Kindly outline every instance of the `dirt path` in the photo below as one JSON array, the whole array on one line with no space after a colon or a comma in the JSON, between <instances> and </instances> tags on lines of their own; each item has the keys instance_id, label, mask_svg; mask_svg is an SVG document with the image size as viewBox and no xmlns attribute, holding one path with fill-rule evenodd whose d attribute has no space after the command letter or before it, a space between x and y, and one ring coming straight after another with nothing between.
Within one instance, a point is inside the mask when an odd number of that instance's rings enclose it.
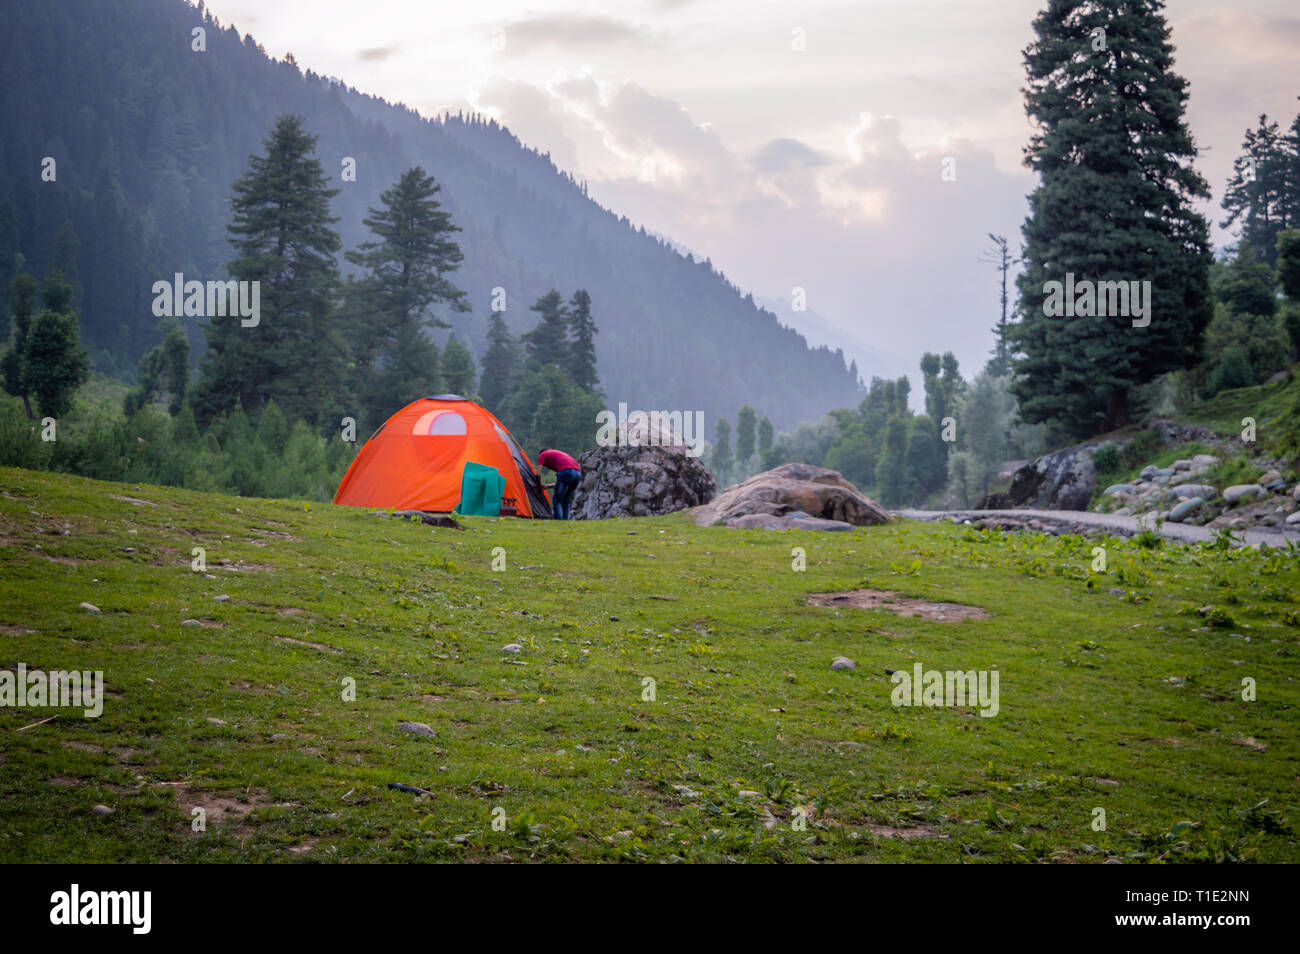
<instances>
[{"instance_id":1,"label":"dirt path","mask_svg":"<svg viewBox=\"0 0 1300 954\"><path fill-rule=\"evenodd\" d=\"M931 511L905 509L891 512L899 516L926 521L948 520L954 517L972 520L988 517L1008 518L1025 520L1032 519L1079 527L1097 527L1124 535L1133 535L1149 527L1154 528L1154 523L1148 515L1131 516L1075 511L1034 510L1030 509L993 510ZM1282 530L1271 528L1260 528L1232 532L1240 538L1244 533L1246 545L1284 546L1284 540L1300 543L1300 530ZM1188 543L1198 543L1212 540L1216 531L1202 527L1166 522L1158 528L1165 538Z\"/></svg>"}]
</instances>

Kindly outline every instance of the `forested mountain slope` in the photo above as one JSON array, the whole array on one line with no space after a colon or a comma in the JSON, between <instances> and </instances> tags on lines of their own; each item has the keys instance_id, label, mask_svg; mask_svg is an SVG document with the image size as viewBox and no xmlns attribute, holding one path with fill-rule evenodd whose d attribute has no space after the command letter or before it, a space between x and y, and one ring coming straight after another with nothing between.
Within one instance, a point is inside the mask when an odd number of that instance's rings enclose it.
<instances>
[{"instance_id":1,"label":"forested mountain slope","mask_svg":"<svg viewBox=\"0 0 1300 954\"><path fill-rule=\"evenodd\" d=\"M527 307L548 289L587 289L593 297L601 381L611 404L705 410L709 425L748 400L783 428L859 400L858 385L839 352L811 348L706 264L684 256L586 197L582 185L497 124L469 117L433 121L267 55L255 41L178 0L131 0L107 5L88 0L53 0L44 4L7 4L0 42L0 282L5 287L20 267L38 274L55 265L76 274L83 336L97 368L129 379L141 354L158 341L150 286L179 272L197 279L221 278L232 251L226 239L231 187L279 114L302 115L327 172L340 174L345 156L356 160L356 182L339 181L333 208L346 250L366 239L362 218L404 169L419 163L443 184L442 199L459 225L464 264L456 276L472 302L471 314L449 316L460 336L481 352L494 287L507 290L507 323L518 333L536 320ZM206 28L206 50L192 50L192 30ZM201 326L191 320L189 330L196 354L202 350ZM42 180L43 158L55 159L56 180Z\"/></svg>"}]
</instances>

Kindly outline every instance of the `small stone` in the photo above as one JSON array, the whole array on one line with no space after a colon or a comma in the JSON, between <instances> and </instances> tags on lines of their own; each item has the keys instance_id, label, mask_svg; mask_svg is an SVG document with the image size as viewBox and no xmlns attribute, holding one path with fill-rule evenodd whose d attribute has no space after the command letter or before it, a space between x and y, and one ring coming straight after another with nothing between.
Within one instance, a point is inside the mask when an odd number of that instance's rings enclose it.
<instances>
[{"instance_id":1,"label":"small stone","mask_svg":"<svg viewBox=\"0 0 1300 954\"><path fill-rule=\"evenodd\" d=\"M219 718L212 717L208 717L207 720L208 722L219 726L224 726L228 724L225 721Z\"/></svg>"},{"instance_id":2,"label":"small stone","mask_svg":"<svg viewBox=\"0 0 1300 954\"><path fill-rule=\"evenodd\" d=\"M1202 505L1204 501L1201 497L1197 496L1184 501L1175 506L1170 512L1169 516L1169 520L1173 522L1180 522L1186 517L1190 515Z\"/></svg>"},{"instance_id":3,"label":"small stone","mask_svg":"<svg viewBox=\"0 0 1300 954\"><path fill-rule=\"evenodd\" d=\"M1286 524L1291 525L1300 524L1300 511L1296 511L1288 516L1286 519Z\"/></svg>"},{"instance_id":4,"label":"small stone","mask_svg":"<svg viewBox=\"0 0 1300 954\"><path fill-rule=\"evenodd\" d=\"M199 620L190 618L182 621L181 624L183 626L200 626L201 624Z\"/></svg>"},{"instance_id":5,"label":"small stone","mask_svg":"<svg viewBox=\"0 0 1300 954\"><path fill-rule=\"evenodd\" d=\"M1132 495L1136 492L1136 488L1131 484L1121 483L1119 484L1114 484L1106 488L1102 495L1107 496L1114 496L1120 494Z\"/></svg>"},{"instance_id":6,"label":"small stone","mask_svg":"<svg viewBox=\"0 0 1300 954\"><path fill-rule=\"evenodd\" d=\"M1274 469L1271 469L1262 476L1258 481L1259 485L1266 487L1275 482L1281 480L1281 473Z\"/></svg>"},{"instance_id":7,"label":"small stone","mask_svg":"<svg viewBox=\"0 0 1300 954\"><path fill-rule=\"evenodd\" d=\"M423 737L436 737L436 732L426 724L417 722L402 722L397 725L398 729L404 731Z\"/></svg>"},{"instance_id":8,"label":"small stone","mask_svg":"<svg viewBox=\"0 0 1300 954\"><path fill-rule=\"evenodd\" d=\"M271 736L271 740L275 741L288 739L292 736L286 733L276 733Z\"/></svg>"},{"instance_id":9,"label":"small stone","mask_svg":"<svg viewBox=\"0 0 1300 954\"><path fill-rule=\"evenodd\" d=\"M214 597L214 601L219 602L227 602L231 600L231 596L223 594L218 596Z\"/></svg>"},{"instance_id":10,"label":"small stone","mask_svg":"<svg viewBox=\"0 0 1300 954\"><path fill-rule=\"evenodd\" d=\"M1174 471L1185 471L1190 470L1193 465L1192 459L1180 459L1174 461L1171 466Z\"/></svg>"},{"instance_id":11,"label":"small stone","mask_svg":"<svg viewBox=\"0 0 1300 954\"><path fill-rule=\"evenodd\" d=\"M88 602L81 602L79 605L80 608L89 612L100 613L101 611L98 607Z\"/></svg>"},{"instance_id":12,"label":"small stone","mask_svg":"<svg viewBox=\"0 0 1300 954\"><path fill-rule=\"evenodd\" d=\"M856 669L856 662L846 657L838 656L833 659L830 669L835 670L849 670Z\"/></svg>"},{"instance_id":13,"label":"small stone","mask_svg":"<svg viewBox=\"0 0 1300 954\"><path fill-rule=\"evenodd\" d=\"M1117 587L1113 587L1108 591L1111 596L1121 597L1125 595L1125 590Z\"/></svg>"},{"instance_id":14,"label":"small stone","mask_svg":"<svg viewBox=\"0 0 1300 954\"><path fill-rule=\"evenodd\" d=\"M517 653L521 652L523 647L517 643L511 643L502 647L502 652L513 653Z\"/></svg>"},{"instance_id":15,"label":"small stone","mask_svg":"<svg viewBox=\"0 0 1300 954\"><path fill-rule=\"evenodd\" d=\"M92 812L97 815L106 816L113 813L114 809L108 806L100 804L96 804L92 809Z\"/></svg>"},{"instance_id":16,"label":"small stone","mask_svg":"<svg viewBox=\"0 0 1300 954\"><path fill-rule=\"evenodd\" d=\"M1240 484L1227 487L1223 493L1224 500L1230 504L1247 499L1256 499L1265 495L1265 489L1258 484Z\"/></svg>"}]
</instances>

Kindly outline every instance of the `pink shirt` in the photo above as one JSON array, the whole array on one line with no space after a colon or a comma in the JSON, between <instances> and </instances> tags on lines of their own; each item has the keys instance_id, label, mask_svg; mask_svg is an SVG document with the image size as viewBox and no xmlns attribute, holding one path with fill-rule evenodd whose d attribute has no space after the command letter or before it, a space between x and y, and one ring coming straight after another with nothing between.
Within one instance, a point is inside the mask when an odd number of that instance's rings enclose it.
<instances>
[{"instance_id":1,"label":"pink shirt","mask_svg":"<svg viewBox=\"0 0 1300 954\"><path fill-rule=\"evenodd\" d=\"M566 469L582 470L579 464L573 457L559 450L548 449L538 455L538 464L557 472Z\"/></svg>"}]
</instances>

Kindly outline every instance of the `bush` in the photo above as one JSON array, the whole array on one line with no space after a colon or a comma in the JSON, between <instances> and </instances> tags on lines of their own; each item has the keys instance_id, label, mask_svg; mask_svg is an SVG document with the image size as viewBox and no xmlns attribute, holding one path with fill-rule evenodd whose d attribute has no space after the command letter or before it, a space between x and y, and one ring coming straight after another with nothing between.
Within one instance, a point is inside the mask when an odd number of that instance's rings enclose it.
<instances>
[{"instance_id":1,"label":"bush","mask_svg":"<svg viewBox=\"0 0 1300 954\"><path fill-rule=\"evenodd\" d=\"M1231 345L1223 352L1215 366L1205 387L1204 397L1211 397L1223 391L1251 386L1256 382L1245 349L1238 345Z\"/></svg>"},{"instance_id":2,"label":"bush","mask_svg":"<svg viewBox=\"0 0 1300 954\"><path fill-rule=\"evenodd\" d=\"M41 440L40 422L28 419L20 400L7 400L0 404L0 465L36 469L48 469L56 444Z\"/></svg>"}]
</instances>

